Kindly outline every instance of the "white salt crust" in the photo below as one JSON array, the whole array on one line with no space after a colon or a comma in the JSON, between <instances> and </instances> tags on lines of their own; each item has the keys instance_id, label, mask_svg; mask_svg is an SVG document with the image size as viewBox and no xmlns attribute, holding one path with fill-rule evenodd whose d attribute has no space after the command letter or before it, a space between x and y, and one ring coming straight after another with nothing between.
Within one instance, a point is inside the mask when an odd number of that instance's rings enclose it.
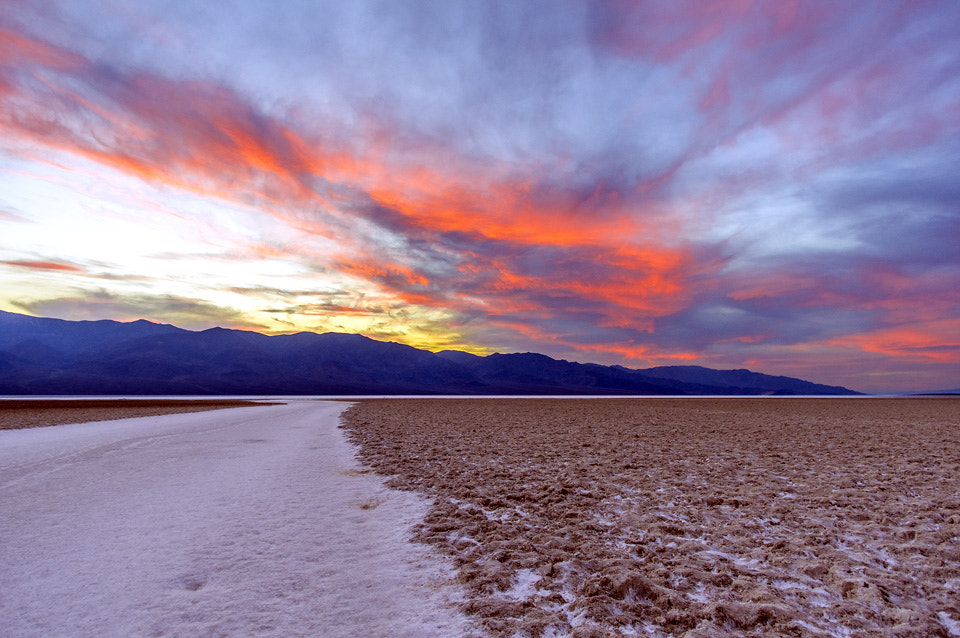
<instances>
[{"instance_id":1,"label":"white salt crust","mask_svg":"<svg viewBox=\"0 0 960 638\"><path fill-rule=\"evenodd\" d=\"M453 571L422 546L408 542L411 526L422 518L427 504L413 494L390 490L359 466L336 424L347 403L296 401L284 406L223 410L0 432L0 626L5 637L76 636L389 636L393 637L458 636L468 632L469 622L453 608L458 593L450 580Z\"/></svg>"}]
</instances>

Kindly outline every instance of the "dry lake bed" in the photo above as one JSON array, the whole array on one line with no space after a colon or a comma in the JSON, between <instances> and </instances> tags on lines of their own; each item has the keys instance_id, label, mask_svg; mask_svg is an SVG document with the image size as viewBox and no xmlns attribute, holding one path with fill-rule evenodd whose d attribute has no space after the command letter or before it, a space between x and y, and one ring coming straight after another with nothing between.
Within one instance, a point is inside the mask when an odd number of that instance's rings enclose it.
<instances>
[{"instance_id":1,"label":"dry lake bed","mask_svg":"<svg viewBox=\"0 0 960 638\"><path fill-rule=\"evenodd\" d=\"M625 399L404 399L359 402L343 415L350 440L359 445L361 461L390 477L388 485L428 496L434 504L415 536L434 546L454 562L467 597L462 606L494 636L960 636L960 400L945 398L850 399L780 398L633 398Z\"/></svg>"},{"instance_id":2,"label":"dry lake bed","mask_svg":"<svg viewBox=\"0 0 960 638\"><path fill-rule=\"evenodd\" d=\"M6 428L97 419L96 423L0 433L3 550L0 625L16 636L40 636L71 628L72 635L421 635L525 638L621 636L796 636L801 637L960 636L960 398L647 398L613 399L361 399L349 404L295 400L288 405L104 422L110 418L232 406L112 403L5 405Z\"/></svg>"}]
</instances>

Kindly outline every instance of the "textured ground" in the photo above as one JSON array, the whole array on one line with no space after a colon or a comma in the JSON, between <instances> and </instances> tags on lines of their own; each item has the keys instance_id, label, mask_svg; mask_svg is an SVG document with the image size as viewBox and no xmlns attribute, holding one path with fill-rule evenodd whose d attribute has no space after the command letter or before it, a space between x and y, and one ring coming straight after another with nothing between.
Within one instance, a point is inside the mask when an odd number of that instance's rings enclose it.
<instances>
[{"instance_id":1,"label":"textured ground","mask_svg":"<svg viewBox=\"0 0 960 638\"><path fill-rule=\"evenodd\" d=\"M185 413L244 406L271 405L267 403L239 400L213 399L0 399L0 430L25 428L160 415L164 414Z\"/></svg>"},{"instance_id":2,"label":"textured ground","mask_svg":"<svg viewBox=\"0 0 960 638\"><path fill-rule=\"evenodd\" d=\"M464 606L495 636L960 636L960 399L650 399L547 400L413 399L362 401L345 412L344 423L364 462L392 478L388 484L430 496L434 506L416 534L454 559L469 597Z\"/></svg>"}]
</instances>

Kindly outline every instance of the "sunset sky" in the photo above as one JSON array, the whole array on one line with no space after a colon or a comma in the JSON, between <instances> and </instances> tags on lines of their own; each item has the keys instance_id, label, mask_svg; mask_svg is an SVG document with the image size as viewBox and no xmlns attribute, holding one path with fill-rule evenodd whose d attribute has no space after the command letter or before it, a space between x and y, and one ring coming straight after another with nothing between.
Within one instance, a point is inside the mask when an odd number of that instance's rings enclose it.
<instances>
[{"instance_id":1,"label":"sunset sky","mask_svg":"<svg viewBox=\"0 0 960 638\"><path fill-rule=\"evenodd\" d=\"M4 0L0 24L0 310L68 319L147 319L197 330L219 325L269 333L347 331L435 350L451 348L479 353L537 351L557 358L638 367L693 364L787 375L869 391L960 387L960 1L637 0L341 1Z\"/></svg>"}]
</instances>

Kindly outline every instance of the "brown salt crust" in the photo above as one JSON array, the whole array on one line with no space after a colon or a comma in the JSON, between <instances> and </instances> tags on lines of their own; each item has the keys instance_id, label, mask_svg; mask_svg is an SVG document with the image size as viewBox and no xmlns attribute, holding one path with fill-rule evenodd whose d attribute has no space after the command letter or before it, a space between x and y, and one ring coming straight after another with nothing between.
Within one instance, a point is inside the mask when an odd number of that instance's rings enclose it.
<instances>
[{"instance_id":1,"label":"brown salt crust","mask_svg":"<svg viewBox=\"0 0 960 638\"><path fill-rule=\"evenodd\" d=\"M424 399L362 400L344 413L343 425L364 463L389 477L390 486L422 492L434 501L415 537L453 557L469 596L463 606L495 636L613 636L635 631L675 636L949 636L960 619L960 400L952 399L637 399Z\"/></svg>"},{"instance_id":2,"label":"brown salt crust","mask_svg":"<svg viewBox=\"0 0 960 638\"><path fill-rule=\"evenodd\" d=\"M274 403L241 400L197 399L12 399L0 399L0 430L29 428L65 424L192 412L238 407L278 405Z\"/></svg>"}]
</instances>

